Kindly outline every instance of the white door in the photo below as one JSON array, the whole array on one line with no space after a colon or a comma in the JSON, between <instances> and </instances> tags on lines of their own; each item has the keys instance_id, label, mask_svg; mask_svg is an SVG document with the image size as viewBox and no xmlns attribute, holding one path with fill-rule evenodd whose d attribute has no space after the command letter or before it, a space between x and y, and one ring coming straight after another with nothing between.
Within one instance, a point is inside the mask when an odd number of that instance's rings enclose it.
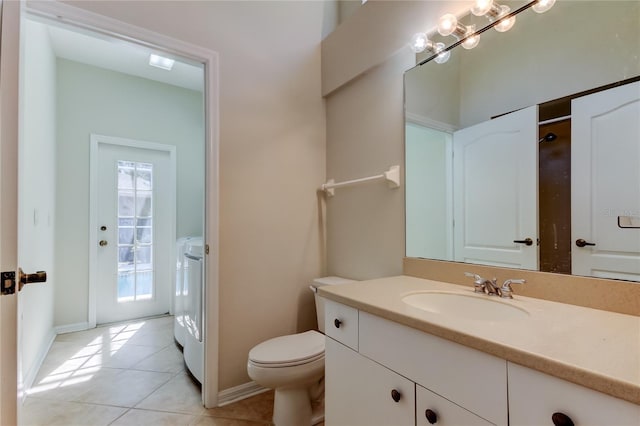
<instances>
[{"instance_id":1,"label":"white door","mask_svg":"<svg viewBox=\"0 0 640 426\"><path fill-rule=\"evenodd\" d=\"M17 262L18 200L18 136L19 110L18 106L19 46L21 12L22 2L0 1L1 24L0 31L0 198L2 202L0 213L0 270L3 276L1 284L3 292L10 280L5 281L5 273L15 273L18 268ZM17 317L18 295L14 294L0 296L0 396L0 425L13 425L17 423L17 350Z\"/></svg>"},{"instance_id":2,"label":"white door","mask_svg":"<svg viewBox=\"0 0 640 426\"><path fill-rule=\"evenodd\" d=\"M640 281L640 82L636 82L572 100L572 166L571 170L572 194L572 274Z\"/></svg>"},{"instance_id":3,"label":"white door","mask_svg":"<svg viewBox=\"0 0 640 426\"><path fill-rule=\"evenodd\" d=\"M538 270L538 249L537 245L538 225L537 215L538 179L538 110L536 105L516 112L454 132L454 259L460 261L489 265Z\"/></svg>"},{"instance_id":4,"label":"white door","mask_svg":"<svg viewBox=\"0 0 640 426\"><path fill-rule=\"evenodd\" d=\"M94 248L97 252L94 278L97 299L96 310L96 320L99 324L167 313L170 307L175 238L175 147L170 146L119 140L93 135L92 148L97 151L97 185L96 202L92 204L92 217L97 218L92 224Z\"/></svg>"}]
</instances>

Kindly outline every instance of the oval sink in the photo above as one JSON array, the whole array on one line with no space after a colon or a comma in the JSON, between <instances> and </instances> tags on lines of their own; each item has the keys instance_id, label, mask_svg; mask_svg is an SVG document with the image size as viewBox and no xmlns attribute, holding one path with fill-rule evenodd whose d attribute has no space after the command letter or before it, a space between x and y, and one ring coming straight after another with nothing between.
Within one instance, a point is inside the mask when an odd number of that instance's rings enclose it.
<instances>
[{"instance_id":1,"label":"oval sink","mask_svg":"<svg viewBox=\"0 0 640 426\"><path fill-rule=\"evenodd\" d=\"M530 316L526 310L512 305L490 296L447 292L427 291L423 292L410 294L403 297L402 301L408 305L421 310L434 313L474 320L487 321L500 321L521 319Z\"/></svg>"}]
</instances>

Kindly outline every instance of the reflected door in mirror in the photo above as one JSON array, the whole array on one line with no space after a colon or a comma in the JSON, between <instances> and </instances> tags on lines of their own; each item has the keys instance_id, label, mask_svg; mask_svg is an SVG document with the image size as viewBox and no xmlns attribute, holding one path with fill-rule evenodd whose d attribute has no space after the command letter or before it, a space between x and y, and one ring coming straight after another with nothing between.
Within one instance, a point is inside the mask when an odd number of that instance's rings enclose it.
<instances>
[{"instance_id":1,"label":"reflected door in mirror","mask_svg":"<svg viewBox=\"0 0 640 426\"><path fill-rule=\"evenodd\" d=\"M573 274L640 281L640 228L620 226L620 218L640 218L640 82L636 82L572 100L572 239L574 243L572 250L572 270ZM574 244L579 240L584 240L589 244Z\"/></svg>"}]
</instances>

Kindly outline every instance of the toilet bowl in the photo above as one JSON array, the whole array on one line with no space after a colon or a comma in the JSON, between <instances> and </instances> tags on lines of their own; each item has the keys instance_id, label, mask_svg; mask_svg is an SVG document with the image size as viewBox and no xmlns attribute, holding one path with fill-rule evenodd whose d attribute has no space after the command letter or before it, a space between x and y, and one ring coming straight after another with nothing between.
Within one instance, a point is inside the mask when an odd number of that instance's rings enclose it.
<instances>
[{"instance_id":1,"label":"toilet bowl","mask_svg":"<svg viewBox=\"0 0 640 426\"><path fill-rule=\"evenodd\" d=\"M322 393L324 370L324 354L325 346L324 325L324 300L315 294L318 327L321 332L311 331L273 338L259 344L250 350L248 358L247 371L250 378L263 387L275 389L273 422L277 426L304 426L314 424L324 419L323 412L312 413L312 400ZM338 277L316 278L310 288L316 293L319 286L343 284L354 281Z\"/></svg>"}]
</instances>

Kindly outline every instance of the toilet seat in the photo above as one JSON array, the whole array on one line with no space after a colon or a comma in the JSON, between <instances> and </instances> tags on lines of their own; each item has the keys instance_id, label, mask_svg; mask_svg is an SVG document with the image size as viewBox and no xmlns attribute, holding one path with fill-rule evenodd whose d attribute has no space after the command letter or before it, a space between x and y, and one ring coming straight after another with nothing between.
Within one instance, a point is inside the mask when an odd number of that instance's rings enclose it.
<instances>
[{"instance_id":1,"label":"toilet seat","mask_svg":"<svg viewBox=\"0 0 640 426\"><path fill-rule=\"evenodd\" d=\"M249 362L257 366L265 368L273 368L290 367L310 363L324 358L325 344L325 336L315 331L307 331L307 332L273 338L259 344L250 350L249 355Z\"/></svg>"}]
</instances>

